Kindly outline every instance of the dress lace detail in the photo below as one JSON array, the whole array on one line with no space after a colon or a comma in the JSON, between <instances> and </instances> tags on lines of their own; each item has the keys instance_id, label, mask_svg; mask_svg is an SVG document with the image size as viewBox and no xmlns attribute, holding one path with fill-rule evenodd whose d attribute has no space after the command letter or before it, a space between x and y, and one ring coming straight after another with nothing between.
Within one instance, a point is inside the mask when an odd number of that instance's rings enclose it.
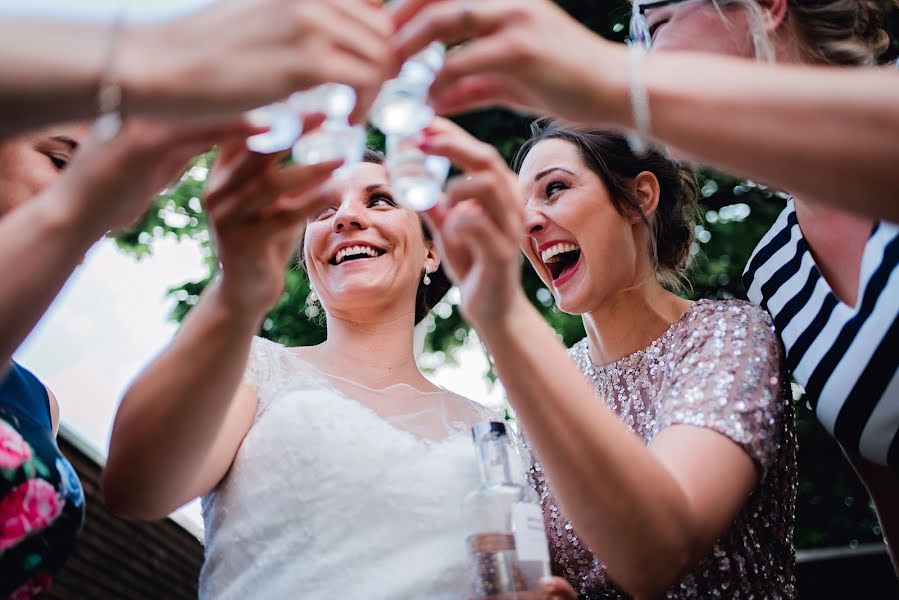
<instances>
[{"instance_id":1,"label":"dress lace detail","mask_svg":"<svg viewBox=\"0 0 899 600\"><path fill-rule=\"evenodd\" d=\"M289 349L262 339L255 339L244 380L256 390L258 398L257 418L239 448L228 474L202 502L206 534L206 558L201 575L200 597L217 599L272 598L459 599L468 593L467 560L461 509L463 497L478 484L477 466L468 431L473 422L498 418L490 411L452 392L421 392L404 385L375 390L317 371Z\"/></svg>"},{"instance_id":2,"label":"dress lace detail","mask_svg":"<svg viewBox=\"0 0 899 600\"><path fill-rule=\"evenodd\" d=\"M795 415L787 376L782 367L782 352L768 314L754 305L739 301L716 302L704 300L694 303L686 314L648 347L602 368L591 362L586 338L573 346L569 352L599 396L619 417L625 426L649 444L662 429L678 423L711 429L733 440L747 452L759 467L760 483L729 530L717 542L708 557L666 593L668 599L723 598L795 598L793 532L797 477ZM568 579L585 599L628 598L609 578L600 560L580 540L575 529L560 510L538 461L534 461L529 474L541 497L550 545L553 573Z\"/></svg>"}]
</instances>

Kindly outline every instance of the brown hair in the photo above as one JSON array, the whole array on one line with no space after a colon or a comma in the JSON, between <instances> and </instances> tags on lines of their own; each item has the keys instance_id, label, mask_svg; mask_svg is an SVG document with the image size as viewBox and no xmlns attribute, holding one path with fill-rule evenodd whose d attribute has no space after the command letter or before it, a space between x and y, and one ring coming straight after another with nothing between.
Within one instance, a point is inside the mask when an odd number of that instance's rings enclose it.
<instances>
[{"instance_id":1,"label":"brown hair","mask_svg":"<svg viewBox=\"0 0 899 600\"><path fill-rule=\"evenodd\" d=\"M451 282L441 266L436 271L429 274L430 284L426 285L420 280L416 294L415 321L416 325L422 321L430 311L445 295L452 286ZM365 148L361 162L383 165L385 156L380 151L370 148ZM301 237L297 253L298 257L298 265L305 270L303 251L303 238ZM421 219L422 233L426 240L432 240L432 234Z\"/></svg>"},{"instance_id":2,"label":"brown hair","mask_svg":"<svg viewBox=\"0 0 899 600\"><path fill-rule=\"evenodd\" d=\"M659 282L672 289L682 287L691 258L691 250L699 212L697 178L693 169L671 159L658 149L650 149L642 157L635 156L623 135L608 131L576 127L542 120L531 124L531 136L518 150L513 160L513 167L517 172L526 156L540 140L561 139L576 146L588 167L599 176L608 190L615 209L622 215L638 215L648 227L650 234L650 255ZM633 179L644 170L653 173L659 181L660 197L656 211L650 217L644 213L632 187Z\"/></svg>"}]
</instances>

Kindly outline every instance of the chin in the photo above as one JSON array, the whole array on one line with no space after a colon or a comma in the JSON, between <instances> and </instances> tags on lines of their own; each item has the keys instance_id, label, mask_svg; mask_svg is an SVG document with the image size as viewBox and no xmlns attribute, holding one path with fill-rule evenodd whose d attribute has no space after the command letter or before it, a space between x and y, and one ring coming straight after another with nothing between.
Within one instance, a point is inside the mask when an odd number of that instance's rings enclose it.
<instances>
[{"instance_id":1,"label":"chin","mask_svg":"<svg viewBox=\"0 0 899 600\"><path fill-rule=\"evenodd\" d=\"M554 295L557 309L567 314L574 315L581 315L588 311L586 299L581 297L580 290L569 290L561 294L556 291Z\"/></svg>"},{"instance_id":2,"label":"chin","mask_svg":"<svg viewBox=\"0 0 899 600\"><path fill-rule=\"evenodd\" d=\"M363 302L372 302L385 296L390 294L390 286L374 277L358 276L342 280L338 285L334 287L332 295L344 297L348 296Z\"/></svg>"}]
</instances>

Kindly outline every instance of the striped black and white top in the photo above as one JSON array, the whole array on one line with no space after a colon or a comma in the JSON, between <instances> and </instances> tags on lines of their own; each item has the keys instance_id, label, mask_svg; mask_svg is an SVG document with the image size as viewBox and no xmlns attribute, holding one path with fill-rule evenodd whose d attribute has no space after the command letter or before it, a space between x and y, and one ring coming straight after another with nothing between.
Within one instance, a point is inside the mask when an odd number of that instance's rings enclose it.
<instances>
[{"instance_id":1,"label":"striped black and white top","mask_svg":"<svg viewBox=\"0 0 899 600\"><path fill-rule=\"evenodd\" d=\"M863 457L899 472L899 226L882 221L874 228L864 250L861 266L858 299L854 308L840 301L820 273L798 224L793 199L754 251L743 276L748 298L770 312L785 347L788 366L794 378L803 388L821 423L847 449L860 452Z\"/></svg>"}]
</instances>

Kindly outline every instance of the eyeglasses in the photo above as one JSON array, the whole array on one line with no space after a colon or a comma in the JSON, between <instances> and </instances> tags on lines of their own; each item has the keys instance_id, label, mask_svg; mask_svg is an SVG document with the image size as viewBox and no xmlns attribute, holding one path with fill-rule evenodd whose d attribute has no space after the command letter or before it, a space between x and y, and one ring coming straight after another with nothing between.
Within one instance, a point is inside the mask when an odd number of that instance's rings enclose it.
<instances>
[{"instance_id":1,"label":"eyeglasses","mask_svg":"<svg viewBox=\"0 0 899 600\"><path fill-rule=\"evenodd\" d=\"M646 11L670 5L691 1L693 0L654 0L656 1L642 2L633 7L630 25L630 34L628 39L628 43L642 46L647 50L651 48L652 40L652 36L646 18Z\"/></svg>"}]
</instances>

